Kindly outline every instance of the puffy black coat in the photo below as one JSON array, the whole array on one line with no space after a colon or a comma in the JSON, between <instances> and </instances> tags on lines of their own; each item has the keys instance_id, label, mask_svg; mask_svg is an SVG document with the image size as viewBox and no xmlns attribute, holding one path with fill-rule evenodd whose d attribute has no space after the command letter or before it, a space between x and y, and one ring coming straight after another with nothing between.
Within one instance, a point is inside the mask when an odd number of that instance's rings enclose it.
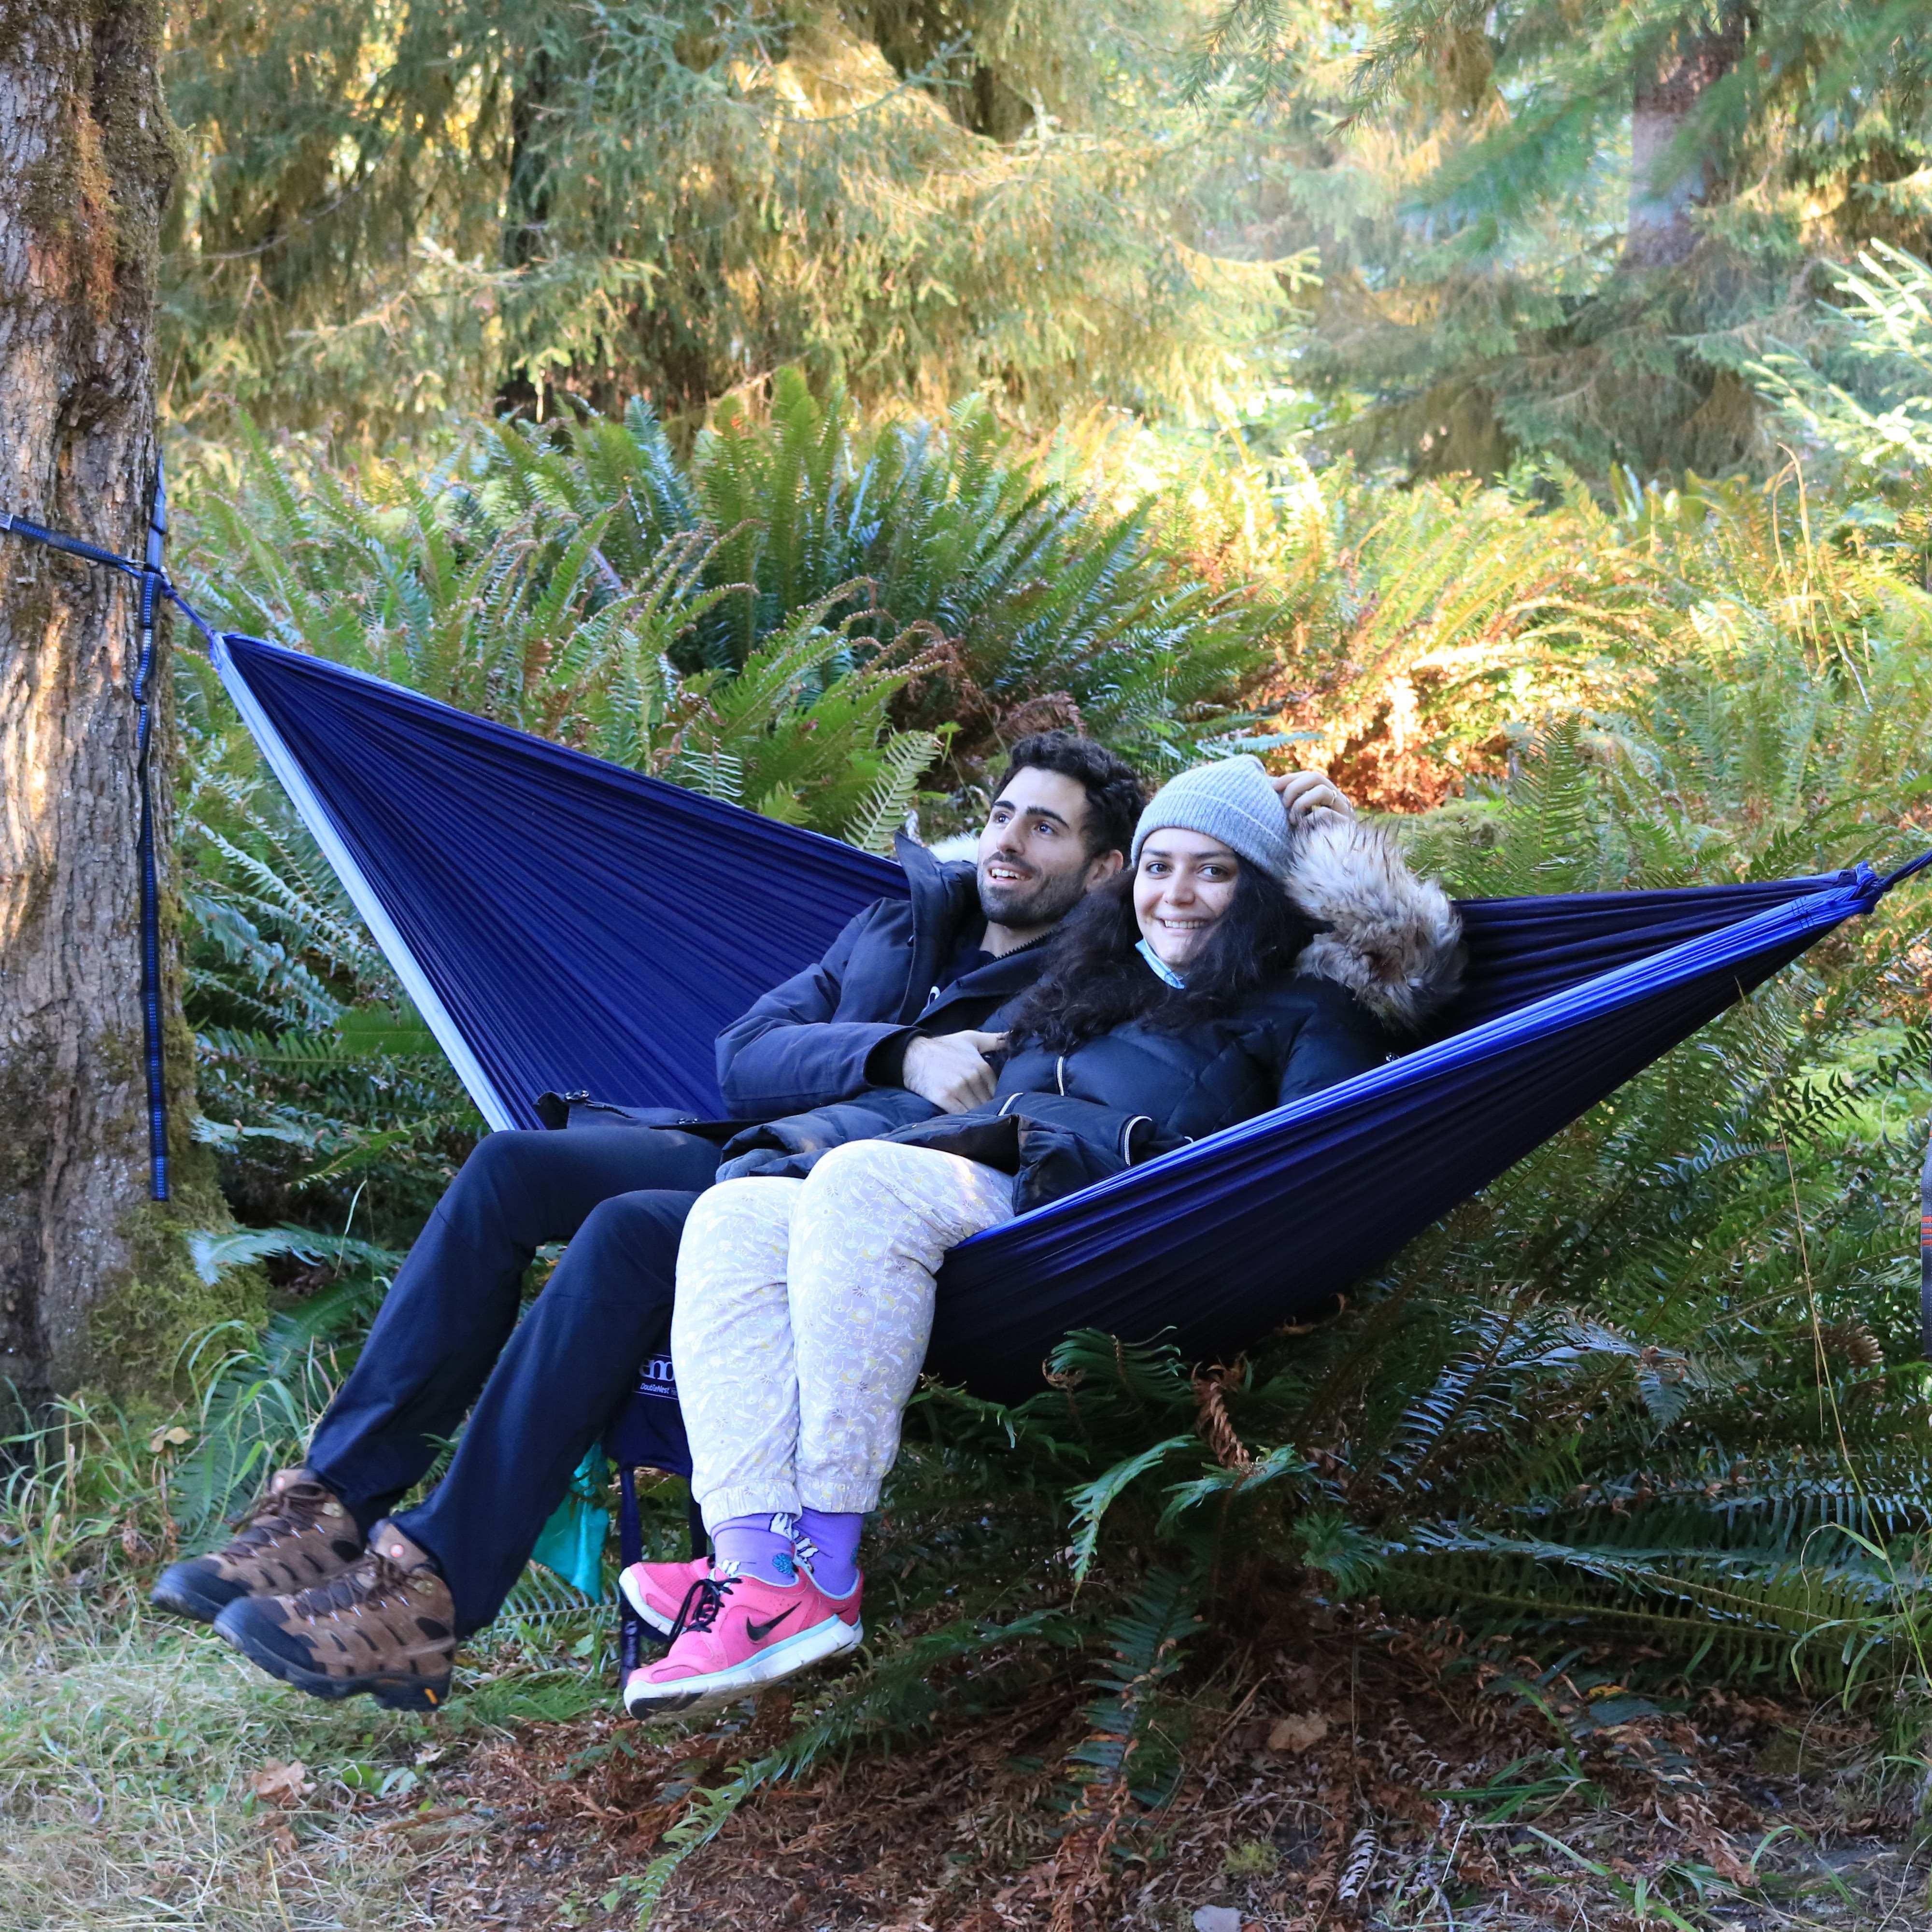
<instances>
[{"instance_id":1,"label":"puffy black coat","mask_svg":"<svg viewBox=\"0 0 1932 1932\"><path fill-rule=\"evenodd\" d=\"M908 900L881 900L853 917L822 959L772 989L718 1036L716 1051L718 1083L733 1118L758 1121L866 1096L870 1132L932 1114L932 1105L897 1085L874 1085L882 1070L896 1073L906 1042L915 1032L938 1034L982 1028L1034 983L1043 961L1044 943L1020 949L940 988L934 982L979 910L976 869L971 864L941 862L922 845L902 838L896 850L910 890Z\"/></svg>"},{"instance_id":2,"label":"puffy black coat","mask_svg":"<svg viewBox=\"0 0 1932 1932\"><path fill-rule=\"evenodd\" d=\"M869 1094L752 1129L728 1143L719 1178L803 1175L825 1151L850 1140L878 1138L958 1153L1017 1174L1016 1206L1027 1208L1381 1064L1397 1042L1352 994L1326 979L1295 974L1261 991L1231 1016L1172 1031L1131 1022L1060 1054L1030 1044L1007 1060L988 1107L950 1116L915 1096Z\"/></svg>"},{"instance_id":3,"label":"puffy black coat","mask_svg":"<svg viewBox=\"0 0 1932 1932\"><path fill-rule=\"evenodd\" d=\"M1095 1111L1090 1138L1102 1138L1130 1162L1146 1149L1169 1148L1204 1136L1382 1064L1400 1043L1353 995L1330 980L1298 973L1259 992L1231 1016L1172 1031L1130 1022L1060 1054L1031 1042L1019 1048L1002 1068L992 1111L1028 1111L1024 1101L1034 1096L1064 1099ZM1056 1116L1070 1124L1081 1116L1060 1108Z\"/></svg>"},{"instance_id":4,"label":"puffy black coat","mask_svg":"<svg viewBox=\"0 0 1932 1932\"><path fill-rule=\"evenodd\" d=\"M1304 835L1290 893L1322 928L1292 974L1257 993L1232 1015L1170 1032L1132 1022L1063 1054L1028 1044L1006 1061L989 1108L947 1116L914 1095L856 1093L842 1105L805 1110L742 1133L728 1144L720 1177L802 1175L822 1154L850 1140L874 1137L952 1150L1016 1174L1016 1206L1026 1208L1371 1068L1391 1055L1455 989L1460 964L1460 924L1440 889L1414 880L1388 841L1370 828L1339 824Z\"/></svg>"}]
</instances>

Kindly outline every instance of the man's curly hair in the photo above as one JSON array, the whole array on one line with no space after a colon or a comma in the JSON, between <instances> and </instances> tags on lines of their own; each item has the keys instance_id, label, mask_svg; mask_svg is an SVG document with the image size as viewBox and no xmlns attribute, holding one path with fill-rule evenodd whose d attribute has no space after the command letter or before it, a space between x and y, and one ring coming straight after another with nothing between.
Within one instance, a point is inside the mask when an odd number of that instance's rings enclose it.
<instances>
[{"instance_id":1,"label":"man's curly hair","mask_svg":"<svg viewBox=\"0 0 1932 1932\"><path fill-rule=\"evenodd\" d=\"M1130 766L1095 741L1066 730L1054 730L1023 736L1010 748L1008 764L992 794L996 800L1022 769L1045 770L1070 777L1082 786L1089 805L1083 842L1090 859L1115 849L1126 858L1146 798L1142 781Z\"/></svg>"}]
</instances>

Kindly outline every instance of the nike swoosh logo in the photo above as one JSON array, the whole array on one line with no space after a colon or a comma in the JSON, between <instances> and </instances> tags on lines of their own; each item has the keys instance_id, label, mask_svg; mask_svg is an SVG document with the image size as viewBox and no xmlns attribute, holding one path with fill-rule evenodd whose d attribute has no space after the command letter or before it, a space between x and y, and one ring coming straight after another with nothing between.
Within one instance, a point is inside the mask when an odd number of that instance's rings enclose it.
<instances>
[{"instance_id":1,"label":"nike swoosh logo","mask_svg":"<svg viewBox=\"0 0 1932 1932\"><path fill-rule=\"evenodd\" d=\"M797 1606L794 1605L763 1624L748 1620L746 1627L748 1637L754 1643L763 1643L776 1628L794 1614Z\"/></svg>"}]
</instances>

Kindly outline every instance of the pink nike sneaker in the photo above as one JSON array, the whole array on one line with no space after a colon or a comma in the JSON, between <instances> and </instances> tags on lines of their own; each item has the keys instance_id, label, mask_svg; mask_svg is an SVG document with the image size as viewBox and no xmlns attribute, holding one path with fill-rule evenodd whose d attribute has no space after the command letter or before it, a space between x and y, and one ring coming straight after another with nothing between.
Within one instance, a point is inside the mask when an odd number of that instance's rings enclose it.
<instances>
[{"instance_id":1,"label":"pink nike sneaker","mask_svg":"<svg viewBox=\"0 0 1932 1932\"><path fill-rule=\"evenodd\" d=\"M628 1566L620 1574L619 1586L626 1602L644 1624L660 1637L669 1636L691 1590L710 1575L709 1558L700 1557L684 1562L642 1562Z\"/></svg>"},{"instance_id":2,"label":"pink nike sneaker","mask_svg":"<svg viewBox=\"0 0 1932 1932\"><path fill-rule=\"evenodd\" d=\"M716 1710L860 1644L864 1634L859 1613L862 1579L843 1598L828 1597L802 1568L796 1583L783 1587L728 1568L708 1577L674 1633L667 1655L632 1672L625 1685L624 1702L630 1715L646 1718Z\"/></svg>"}]
</instances>

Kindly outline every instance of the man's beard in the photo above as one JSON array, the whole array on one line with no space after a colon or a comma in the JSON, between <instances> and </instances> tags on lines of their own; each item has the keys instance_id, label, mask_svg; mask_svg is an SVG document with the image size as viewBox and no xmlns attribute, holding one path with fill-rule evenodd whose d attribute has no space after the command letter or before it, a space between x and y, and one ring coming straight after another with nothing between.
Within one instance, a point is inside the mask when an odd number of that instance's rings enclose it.
<instances>
[{"instance_id":1,"label":"man's beard","mask_svg":"<svg viewBox=\"0 0 1932 1932\"><path fill-rule=\"evenodd\" d=\"M1012 928L1042 927L1055 924L1072 910L1084 894L1083 874L1045 874L1012 884L994 884L986 878L983 866L977 884L982 912L987 920Z\"/></svg>"}]
</instances>

